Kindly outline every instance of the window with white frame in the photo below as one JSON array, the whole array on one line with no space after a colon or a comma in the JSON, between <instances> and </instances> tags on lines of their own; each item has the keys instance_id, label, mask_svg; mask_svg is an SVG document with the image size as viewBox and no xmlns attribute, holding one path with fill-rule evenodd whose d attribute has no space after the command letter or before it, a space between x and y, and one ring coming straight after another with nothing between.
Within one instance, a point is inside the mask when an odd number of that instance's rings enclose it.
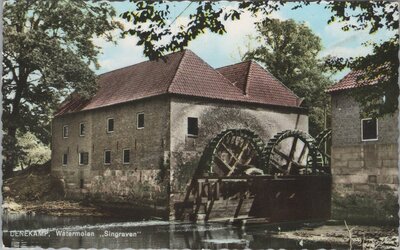
<instances>
[{"instance_id":1,"label":"window with white frame","mask_svg":"<svg viewBox=\"0 0 400 250\"><path fill-rule=\"evenodd\" d=\"M107 133L115 132L114 131L114 119L112 118L108 118L107 121Z\"/></svg>"},{"instance_id":2,"label":"window with white frame","mask_svg":"<svg viewBox=\"0 0 400 250\"><path fill-rule=\"evenodd\" d=\"M111 150L105 150L104 153L104 164L107 165L111 164Z\"/></svg>"},{"instance_id":3,"label":"window with white frame","mask_svg":"<svg viewBox=\"0 0 400 250\"><path fill-rule=\"evenodd\" d=\"M362 141L373 141L378 140L378 120L375 118L364 118L366 119L361 119L361 137Z\"/></svg>"},{"instance_id":4,"label":"window with white frame","mask_svg":"<svg viewBox=\"0 0 400 250\"><path fill-rule=\"evenodd\" d=\"M124 149L123 152L123 157L122 155L123 159L121 160L123 160L123 164L129 164L130 162L130 149Z\"/></svg>"},{"instance_id":5,"label":"window with white frame","mask_svg":"<svg viewBox=\"0 0 400 250\"><path fill-rule=\"evenodd\" d=\"M86 130L86 128L85 123L80 123L79 128L79 135L81 136L85 136Z\"/></svg>"},{"instance_id":6,"label":"window with white frame","mask_svg":"<svg viewBox=\"0 0 400 250\"><path fill-rule=\"evenodd\" d=\"M138 113L137 116L137 129L143 129L145 125L145 118L144 113Z\"/></svg>"},{"instance_id":7,"label":"window with white frame","mask_svg":"<svg viewBox=\"0 0 400 250\"><path fill-rule=\"evenodd\" d=\"M79 155L79 165L88 165L89 157L89 153L87 152L80 152Z\"/></svg>"},{"instance_id":8,"label":"window with white frame","mask_svg":"<svg viewBox=\"0 0 400 250\"><path fill-rule=\"evenodd\" d=\"M66 153L64 153L62 157L62 165L65 166L68 164L68 154Z\"/></svg>"},{"instance_id":9,"label":"window with white frame","mask_svg":"<svg viewBox=\"0 0 400 250\"><path fill-rule=\"evenodd\" d=\"M69 129L68 125L64 125L63 128L62 132L63 136L63 138L68 138L69 134Z\"/></svg>"}]
</instances>

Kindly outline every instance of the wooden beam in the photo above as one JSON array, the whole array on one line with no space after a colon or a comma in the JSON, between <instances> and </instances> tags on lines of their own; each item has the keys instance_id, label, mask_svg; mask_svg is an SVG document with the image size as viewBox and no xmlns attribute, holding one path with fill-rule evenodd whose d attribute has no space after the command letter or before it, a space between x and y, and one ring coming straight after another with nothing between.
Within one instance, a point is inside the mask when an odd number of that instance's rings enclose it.
<instances>
[{"instance_id":1,"label":"wooden beam","mask_svg":"<svg viewBox=\"0 0 400 250\"><path fill-rule=\"evenodd\" d=\"M239 155L236 160L236 161L232 167L232 168L228 174L228 176L230 176L236 168L237 165L240 161L242 157L244 152L247 148L250 143L251 142L247 142L247 144L242 144L245 145L242 149Z\"/></svg>"},{"instance_id":2,"label":"wooden beam","mask_svg":"<svg viewBox=\"0 0 400 250\"><path fill-rule=\"evenodd\" d=\"M221 144L225 149L231 156L232 157L237 161L238 159L232 151L222 142L221 143Z\"/></svg>"},{"instance_id":3,"label":"wooden beam","mask_svg":"<svg viewBox=\"0 0 400 250\"><path fill-rule=\"evenodd\" d=\"M304 145L298 159L298 162L301 163L301 161L302 161L305 154L307 148L307 144L304 144Z\"/></svg>"},{"instance_id":4,"label":"wooden beam","mask_svg":"<svg viewBox=\"0 0 400 250\"><path fill-rule=\"evenodd\" d=\"M291 171L292 163L294 160L294 155L296 150L298 138L296 137L293 138L292 146L290 150L290 151L287 162L286 167L288 173L292 172Z\"/></svg>"},{"instance_id":5,"label":"wooden beam","mask_svg":"<svg viewBox=\"0 0 400 250\"><path fill-rule=\"evenodd\" d=\"M238 203L238 206L237 206L235 211L234 218L237 218L240 212L240 210L242 206L244 199L244 195L243 190L240 194L240 199Z\"/></svg>"},{"instance_id":6,"label":"wooden beam","mask_svg":"<svg viewBox=\"0 0 400 250\"><path fill-rule=\"evenodd\" d=\"M229 169L230 172L233 168L230 166L223 160L217 156L213 156L220 161L222 164L223 162L223 165Z\"/></svg>"}]
</instances>

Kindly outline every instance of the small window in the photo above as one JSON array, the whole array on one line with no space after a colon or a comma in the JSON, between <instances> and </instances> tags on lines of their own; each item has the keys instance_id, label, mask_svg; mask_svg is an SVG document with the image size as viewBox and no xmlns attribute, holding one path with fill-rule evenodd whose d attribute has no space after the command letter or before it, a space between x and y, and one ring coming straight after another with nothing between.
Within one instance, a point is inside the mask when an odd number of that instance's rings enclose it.
<instances>
[{"instance_id":1,"label":"small window","mask_svg":"<svg viewBox=\"0 0 400 250\"><path fill-rule=\"evenodd\" d=\"M79 155L79 165L88 165L89 155L89 153L87 152L80 152Z\"/></svg>"},{"instance_id":2,"label":"small window","mask_svg":"<svg viewBox=\"0 0 400 250\"><path fill-rule=\"evenodd\" d=\"M137 128L140 129L144 128L145 121L144 120L144 113L138 113L137 116Z\"/></svg>"},{"instance_id":3,"label":"small window","mask_svg":"<svg viewBox=\"0 0 400 250\"><path fill-rule=\"evenodd\" d=\"M79 131L80 135L81 136L85 136L86 131L85 124L86 123L80 123L80 133Z\"/></svg>"},{"instance_id":4,"label":"small window","mask_svg":"<svg viewBox=\"0 0 400 250\"><path fill-rule=\"evenodd\" d=\"M63 138L68 138L69 134L69 130L68 125L64 125L63 128Z\"/></svg>"},{"instance_id":5,"label":"small window","mask_svg":"<svg viewBox=\"0 0 400 250\"><path fill-rule=\"evenodd\" d=\"M84 179L80 179L80 189L83 189L84 187Z\"/></svg>"},{"instance_id":6,"label":"small window","mask_svg":"<svg viewBox=\"0 0 400 250\"><path fill-rule=\"evenodd\" d=\"M198 136L198 118L188 117L188 135L193 136Z\"/></svg>"},{"instance_id":7,"label":"small window","mask_svg":"<svg viewBox=\"0 0 400 250\"><path fill-rule=\"evenodd\" d=\"M109 150L105 150L104 153L104 164L107 165L111 164L111 151Z\"/></svg>"},{"instance_id":8,"label":"small window","mask_svg":"<svg viewBox=\"0 0 400 250\"><path fill-rule=\"evenodd\" d=\"M124 149L123 152L123 164L129 164L130 162L130 149Z\"/></svg>"},{"instance_id":9,"label":"small window","mask_svg":"<svg viewBox=\"0 0 400 250\"><path fill-rule=\"evenodd\" d=\"M114 119L112 118L108 118L107 121L107 132L109 133L114 131Z\"/></svg>"},{"instance_id":10,"label":"small window","mask_svg":"<svg viewBox=\"0 0 400 250\"><path fill-rule=\"evenodd\" d=\"M62 165L65 166L68 164L68 154L64 153L66 154L63 154L62 161Z\"/></svg>"},{"instance_id":11,"label":"small window","mask_svg":"<svg viewBox=\"0 0 400 250\"><path fill-rule=\"evenodd\" d=\"M361 120L361 135L362 141L365 141L378 140L378 120L373 118L367 118Z\"/></svg>"}]
</instances>

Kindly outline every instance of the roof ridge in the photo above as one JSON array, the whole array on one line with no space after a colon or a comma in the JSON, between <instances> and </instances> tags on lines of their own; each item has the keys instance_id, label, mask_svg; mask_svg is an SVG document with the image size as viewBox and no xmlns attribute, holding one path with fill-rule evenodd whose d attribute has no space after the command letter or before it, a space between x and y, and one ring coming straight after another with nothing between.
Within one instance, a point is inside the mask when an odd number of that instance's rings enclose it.
<instances>
[{"instance_id":1,"label":"roof ridge","mask_svg":"<svg viewBox=\"0 0 400 250\"><path fill-rule=\"evenodd\" d=\"M219 70L237 65L251 62L251 60L248 60L240 62L233 64L224 66L219 68L215 68L215 71L219 73L222 77L226 79L243 94L243 90L234 84L235 83L237 83L237 81L235 82L230 81L227 77L224 77L226 76L222 74ZM247 82L247 74L246 76L246 84ZM246 94L246 89L244 95L245 96ZM248 72L247 73L248 75ZM247 84L246 85L247 87Z\"/></svg>"},{"instance_id":2,"label":"roof ridge","mask_svg":"<svg viewBox=\"0 0 400 250\"><path fill-rule=\"evenodd\" d=\"M299 99L302 99L296 94L295 94L293 90L292 90L287 86L280 80L271 73L267 68L263 68L260 64L255 61L253 62L264 70L269 73L270 76L276 80L283 86Z\"/></svg>"},{"instance_id":3,"label":"roof ridge","mask_svg":"<svg viewBox=\"0 0 400 250\"><path fill-rule=\"evenodd\" d=\"M181 67L181 64L183 63L184 57L188 54L186 53L191 53L201 61L206 66L211 69L226 81L230 86L235 87L237 90L242 91L236 86L227 78L216 69L209 64L192 51L188 49L185 49L184 51L184 55L183 55L173 79L168 89L168 93L172 93L170 90L171 87L174 82L175 79L178 72Z\"/></svg>"},{"instance_id":4,"label":"roof ridge","mask_svg":"<svg viewBox=\"0 0 400 250\"><path fill-rule=\"evenodd\" d=\"M250 59L248 60L247 60L236 63L224 66L217 68L214 69L219 70L225 68L230 67L241 64L246 63L248 63L254 60Z\"/></svg>"},{"instance_id":5,"label":"roof ridge","mask_svg":"<svg viewBox=\"0 0 400 250\"><path fill-rule=\"evenodd\" d=\"M178 73L181 67L183 61L186 55L188 50L183 50L183 54L178 64L178 67L177 67L174 75L171 81L168 86L167 91L167 93L171 93L170 88L171 90L171 87L174 83Z\"/></svg>"},{"instance_id":6,"label":"roof ridge","mask_svg":"<svg viewBox=\"0 0 400 250\"><path fill-rule=\"evenodd\" d=\"M246 85L244 89L244 94L247 95L249 86L249 79L251 67L253 61L251 59L246 61L248 63L248 67L246 75L245 83Z\"/></svg>"},{"instance_id":7,"label":"roof ridge","mask_svg":"<svg viewBox=\"0 0 400 250\"><path fill-rule=\"evenodd\" d=\"M155 61L162 60L162 57L156 59L155 60L151 60L147 58L145 58L145 61L138 62L133 64L129 65L119 68L108 71L97 75L97 77L111 73L117 71L131 67L152 62ZM173 55L178 53L187 51L189 49L186 49L182 51L178 51L170 53L164 56L165 57Z\"/></svg>"}]
</instances>

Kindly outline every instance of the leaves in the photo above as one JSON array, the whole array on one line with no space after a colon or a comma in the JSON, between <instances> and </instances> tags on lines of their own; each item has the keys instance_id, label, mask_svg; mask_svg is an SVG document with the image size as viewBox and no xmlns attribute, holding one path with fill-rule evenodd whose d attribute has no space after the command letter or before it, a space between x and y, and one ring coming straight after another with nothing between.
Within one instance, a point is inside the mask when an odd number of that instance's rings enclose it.
<instances>
[{"instance_id":1,"label":"leaves","mask_svg":"<svg viewBox=\"0 0 400 250\"><path fill-rule=\"evenodd\" d=\"M260 12L266 15L277 9L283 3L268 1L253 1L249 2L245 1L238 3L238 9L229 9L221 7L220 3L212 1L189 2L184 11L176 16L171 16L169 8L170 3L163 1L155 2L145 1L129 0L134 4L133 11L128 11L121 14L121 17L127 21L132 23L133 27L123 32L123 36L130 35L135 35L139 40L136 44L144 47L143 52L150 60L155 60L164 56L167 52L183 50L193 40L207 31L217 34L222 35L226 33L224 21L231 20L239 20L243 11L249 11L254 14ZM191 8L190 14L188 14L189 22L183 27L177 31L173 29L172 25L188 7L197 3L197 8Z\"/></svg>"},{"instance_id":2,"label":"leaves","mask_svg":"<svg viewBox=\"0 0 400 250\"><path fill-rule=\"evenodd\" d=\"M50 137L49 127L51 116L59 102L72 91L76 91L88 99L96 90L95 75L89 67L98 67L97 57L100 51L93 43L93 38L97 36L112 38L112 31L120 27L119 23L114 21L115 11L106 3L91 4L82 0L73 1L61 0L63 1L53 0L47 1L40 0L36 1L5 1L3 18L4 26L3 54L4 58L3 84L2 89L4 98L3 107L3 120L5 132L11 137L10 141L14 141L17 129L23 132L30 131L47 144ZM5 150L13 150L11 142ZM8 159L15 158L11 155Z\"/></svg>"},{"instance_id":3,"label":"leaves","mask_svg":"<svg viewBox=\"0 0 400 250\"><path fill-rule=\"evenodd\" d=\"M389 114L393 114L398 111L398 98L399 94L398 77L398 71L399 63L398 59L399 41L399 37L397 33L396 35L387 41L381 42L380 44L372 43L373 49L373 53L368 55L355 58L341 58L333 57L327 58L325 65L334 71L340 71L346 68L363 72L358 81L360 85L367 85L367 83L376 82L373 86L365 86L352 90L351 94L361 105L361 116L381 117ZM334 13L335 18L330 19L333 21L344 22L342 29L346 31L351 29L356 30L368 29L369 33L373 33L382 28L389 30L398 30L399 13L398 10L398 3L392 2L333 2L326 6Z\"/></svg>"},{"instance_id":4,"label":"leaves","mask_svg":"<svg viewBox=\"0 0 400 250\"><path fill-rule=\"evenodd\" d=\"M309 108L310 133L316 135L324 129L324 113L328 109L329 99L323 91L331 84L327 77L323 75L323 62L316 58L321 49L321 39L317 36L303 23L297 23L293 20L281 21L277 19L270 19L258 24L258 31L259 35L256 39L262 41L260 46L253 50L248 51L243 57L244 60L254 59L264 65L270 72L299 96L304 98L304 105Z\"/></svg>"}]
</instances>

